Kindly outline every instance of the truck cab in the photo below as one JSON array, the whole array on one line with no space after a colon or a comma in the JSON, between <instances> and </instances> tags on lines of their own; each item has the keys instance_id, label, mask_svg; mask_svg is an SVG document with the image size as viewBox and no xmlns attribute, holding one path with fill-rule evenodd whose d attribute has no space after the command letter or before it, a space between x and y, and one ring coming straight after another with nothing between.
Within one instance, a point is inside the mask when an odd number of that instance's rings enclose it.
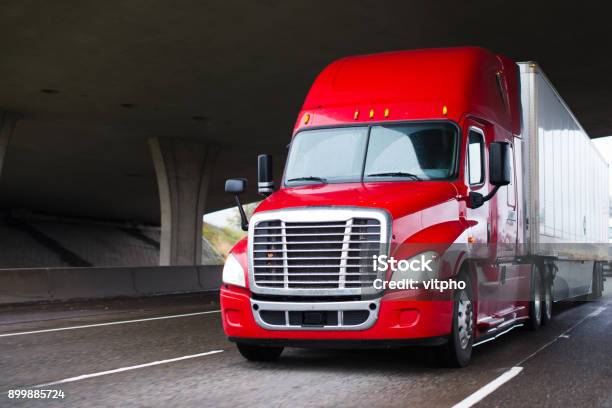
<instances>
[{"instance_id":1,"label":"truck cab","mask_svg":"<svg viewBox=\"0 0 612 408\"><path fill-rule=\"evenodd\" d=\"M266 197L249 221L242 217L249 235L235 245L226 261L221 292L223 329L247 359L262 360L276 359L285 347L387 347L417 344L436 346L443 361L455 366L467 365L474 345L525 322L538 327L547 314L540 280L534 283L533 266L516 262L524 241L521 177L522 135L519 69L512 60L477 47L458 48L406 51L343 58L325 67L312 86L296 121L282 181L272 181L271 159L265 155L259 157L259 192ZM375 269L372 263L380 256L435 266L431 271ZM408 280L461 283L446 290L426 288L398 289L388 283ZM243 179L230 179L225 190L237 196L247 187Z\"/></svg>"}]
</instances>

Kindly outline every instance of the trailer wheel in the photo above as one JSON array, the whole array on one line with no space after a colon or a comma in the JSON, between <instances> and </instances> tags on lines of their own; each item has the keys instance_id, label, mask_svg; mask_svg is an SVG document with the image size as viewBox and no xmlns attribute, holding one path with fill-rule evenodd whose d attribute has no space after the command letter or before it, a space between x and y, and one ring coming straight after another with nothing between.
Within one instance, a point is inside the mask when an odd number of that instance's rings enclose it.
<instances>
[{"instance_id":1,"label":"trailer wheel","mask_svg":"<svg viewBox=\"0 0 612 408\"><path fill-rule=\"evenodd\" d=\"M531 292L531 299L529 305L529 317L528 328L534 331L538 330L542 323L542 303L543 295L542 290L544 285L543 284L542 274L539 267L535 266L532 269Z\"/></svg>"},{"instance_id":2,"label":"trailer wheel","mask_svg":"<svg viewBox=\"0 0 612 408\"><path fill-rule=\"evenodd\" d=\"M245 358L250 361L272 361L276 359L280 356L283 351L284 347L269 347L247 344L238 342L237 347L241 355Z\"/></svg>"},{"instance_id":3,"label":"trailer wheel","mask_svg":"<svg viewBox=\"0 0 612 408\"><path fill-rule=\"evenodd\" d=\"M544 272L542 279L542 301L543 305L542 310L541 325L547 325L552 319L553 295L553 285L552 274Z\"/></svg>"},{"instance_id":4,"label":"trailer wheel","mask_svg":"<svg viewBox=\"0 0 612 408\"><path fill-rule=\"evenodd\" d=\"M449 367L464 367L469 364L471 357L474 333L474 316L472 291L469 279L465 273L461 273L457 279L466 283L465 288L461 289L455 291L453 305L453 309L452 330L446 345L438 347L436 357L441 365Z\"/></svg>"}]
</instances>

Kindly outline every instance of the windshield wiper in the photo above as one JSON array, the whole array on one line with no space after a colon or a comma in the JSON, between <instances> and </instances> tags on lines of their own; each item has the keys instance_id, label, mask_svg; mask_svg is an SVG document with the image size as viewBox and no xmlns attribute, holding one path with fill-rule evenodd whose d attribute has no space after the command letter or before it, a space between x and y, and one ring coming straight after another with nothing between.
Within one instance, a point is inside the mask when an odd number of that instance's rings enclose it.
<instances>
[{"instance_id":1,"label":"windshield wiper","mask_svg":"<svg viewBox=\"0 0 612 408\"><path fill-rule=\"evenodd\" d=\"M317 181L324 184L327 184L327 180L324 178L316 176L303 176L305 177L300 177L289 179L288 178L287 182L304 181Z\"/></svg>"},{"instance_id":2,"label":"windshield wiper","mask_svg":"<svg viewBox=\"0 0 612 408\"><path fill-rule=\"evenodd\" d=\"M416 180L422 180L417 175L410 173L405 172L401 172L397 171L399 172L389 172L379 173L367 174L366 177L407 177Z\"/></svg>"}]
</instances>

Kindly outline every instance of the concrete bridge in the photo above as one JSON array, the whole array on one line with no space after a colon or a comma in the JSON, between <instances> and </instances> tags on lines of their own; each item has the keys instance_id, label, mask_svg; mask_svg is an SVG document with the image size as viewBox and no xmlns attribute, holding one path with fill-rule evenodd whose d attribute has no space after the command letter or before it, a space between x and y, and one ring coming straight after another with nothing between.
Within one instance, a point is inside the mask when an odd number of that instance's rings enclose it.
<instances>
[{"instance_id":1,"label":"concrete bridge","mask_svg":"<svg viewBox=\"0 0 612 408\"><path fill-rule=\"evenodd\" d=\"M116 257L117 266L158 263L162 265L192 265L200 262L201 214L231 205L231 199L222 192L223 181L230 176L247 176L252 182L248 199L256 199L254 186L256 153L273 153L280 172L296 114L312 80L328 62L346 55L402 49L478 44L519 60L537 60L593 138L612 134L612 55L608 51L610 42L609 17L592 3L528 2L489 2L297 1L253 1L241 0L218 2L104 1L3 1L0 17L0 110L0 203L7 225L34 216L69 218L86 233L71 234L73 240L92 242L97 229L85 227L95 222L129 224L143 238L150 227L160 229L149 239L158 240L159 251L151 258ZM23 234L38 235L36 242L60 243L59 251L73 251L74 242L64 242L31 223L29 229L5 228L3 241L14 242ZM43 259L29 262L28 267L56 265ZM24 238L23 256L37 249ZM6 261L2 267L15 267L15 261ZM94 258L83 261L98 267Z\"/></svg>"}]
</instances>

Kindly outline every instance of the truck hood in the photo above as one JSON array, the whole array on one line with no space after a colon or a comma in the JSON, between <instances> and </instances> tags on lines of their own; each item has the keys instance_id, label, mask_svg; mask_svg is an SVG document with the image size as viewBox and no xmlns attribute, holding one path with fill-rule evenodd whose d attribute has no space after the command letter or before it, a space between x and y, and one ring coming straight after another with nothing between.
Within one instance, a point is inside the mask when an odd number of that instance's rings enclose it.
<instances>
[{"instance_id":1,"label":"truck hood","mask_svg":"<svg viewBox=\"0 0 612 408\"><path fill-rule=\"evenodd\" d=\"M335 184L319 184L289 188L285 188L278 190L261 203L255 212L275 210L291 207L320 206L355 206L379 208L387 210L391 215L395 219L456 199L458 193L454 185L447 181L407 181L405 182L351 183Z\"/></svg>"}]
</instances>

